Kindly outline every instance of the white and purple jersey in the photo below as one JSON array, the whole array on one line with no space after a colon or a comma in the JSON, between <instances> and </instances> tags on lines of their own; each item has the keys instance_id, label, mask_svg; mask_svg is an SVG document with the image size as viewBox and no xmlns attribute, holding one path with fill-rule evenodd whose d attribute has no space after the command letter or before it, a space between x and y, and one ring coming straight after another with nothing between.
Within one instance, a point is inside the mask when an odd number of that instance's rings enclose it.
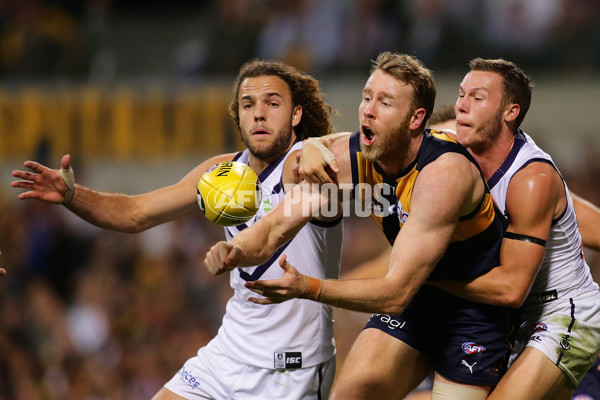
<instances>
[{"instance_id":1,"label":"white and purple jersey","mask_svg":"<svg viewBox=\"0 0 600 400\"><path fill-rule=\"evenodd\" d=\"M279 248L267 262L257 266L238 268L230 272L230 284L234 291L232 298L228 301L224 318L217 335L207 346L216 346L225 355L244 364L270 369L284 369L310 367L327 361L335 355L335 345L333 337L332 307L317 302L301 299L293 299L282 303L265 306L249 302L247 298L259 296L244 287L245 282L251 281L282 278L283 272L278 261L281 254L286 254L288 262L293 265L303 274L322 279L337 279L339 275L343 225L341 219L330 223L310 222L292 239ZM254 218L244 224L224 229L228 240L253 224L276 206L285 196L282 177L285 161L294 151L301 148L302 143L298 142L283 156L269 165L259 176L262 189L262 204ZM249 151L245 150L237 155L235 161L249 164Z\"/></svg>"},{"instance_id":2,"label":"white and purple jersey","mask_svg":"<svg viewBox=\"0 0 600 400\"><path fill-rule=\"evenodd\" d=\"M566 184L563 180L567 203L565 211L552 222L550 234L545 246L545 252L543 260L531 290L522 309L522 318L509 363L513 363L526 347L535 348L549 358L567 377L566 387L575 388L596 359L600 350L600 292L597 284L593 281L590 270L583 256L581 236L578 227L572 199ZM517 172L533 162L544 162L550 164L559 173L550 156L541 150L527 134L519 130L509 156L502 165L488 181L494 202L510 224L510 216L506 209L506 197L510 181Z\"/></svg>"},{"instance_id":3,"label":"white and purple jersey","mask_svg":"<svg viewBox=\"0 0 600 400\"><path fill-rule=\"evenodd\" d=\"M563 214L553 221L543 260L529 296L535 296L546 295L548 300L555 298L554 290L557 297L572 297L580 293L598 289L592 278L589 267L583 258L582 242L570 193L566 184L563 180L567 201L567 206ZM510 217L506 209L506 198L509 185L512 178L517 172L533 162L544 162L553 166L560 175L551 157L537 146L530 136L519 129L513 147L509 155L502 165L488 181L493 200L500 212L510 223Z\"/></svg>"}]
</instances>

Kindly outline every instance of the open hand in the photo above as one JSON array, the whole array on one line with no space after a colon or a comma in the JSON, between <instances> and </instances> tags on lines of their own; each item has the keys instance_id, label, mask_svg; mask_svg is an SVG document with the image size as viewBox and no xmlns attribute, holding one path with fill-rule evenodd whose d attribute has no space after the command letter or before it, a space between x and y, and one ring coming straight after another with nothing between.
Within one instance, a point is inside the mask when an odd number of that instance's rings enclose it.
<instances>
[{"instance_id":1,"label":"open hand","mask_svg":"<svg viewBox=\"0 0 600 400\"><path fill-rule=\"evenodd\" d=\"M18 199L37 199L52 203L60 203L65 198L65 194L70 190L61 175L59 170L48 168L34 161L25 161L24 166L33 172L13 170L11 176L20 179L12 182L11 187L26 189L28 190L18 195ZM61 161L61 167L67 171L70 167L70 155L64 155Z\"/></svg>"},{"instance_id":2,"label":"open hand","mask_svg":"<svg viewBox=\"0 0 600 400\"><path fill-rule=\"evenodd\" d=\"M303 298L306 294L308 287L308 277L298 272L295 267L290 264L286 261L287 255L282 255L279 259L279 263L284 272L283 278L272 280L262 280L245 283L245 287L254 292L266 298L259 298L251 297L247 300L257 304L267 304L280 303L293 298Z\"/></svg>"}]
</instances>

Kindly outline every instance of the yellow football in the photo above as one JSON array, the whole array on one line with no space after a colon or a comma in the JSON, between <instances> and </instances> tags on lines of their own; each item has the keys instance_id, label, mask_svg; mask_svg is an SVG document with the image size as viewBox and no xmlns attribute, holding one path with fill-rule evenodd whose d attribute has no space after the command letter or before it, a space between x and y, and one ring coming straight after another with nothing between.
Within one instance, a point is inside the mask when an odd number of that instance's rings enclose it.
<instances>
[{"instance_id":1,"label":"yellow football","mask_svg":"<svg viewBox=\"0 0 600 400\"><path fill-rule=\"evenodd\" d=\"M208 219L220 225L227 226L239 225L248 221L255 215L259 208L262 200L262 191L259 179L255 172L247 165L239 162L231 161L217 164L204 173L197 186L197 196L199 207Z\"/></svg>"}]
</instances>

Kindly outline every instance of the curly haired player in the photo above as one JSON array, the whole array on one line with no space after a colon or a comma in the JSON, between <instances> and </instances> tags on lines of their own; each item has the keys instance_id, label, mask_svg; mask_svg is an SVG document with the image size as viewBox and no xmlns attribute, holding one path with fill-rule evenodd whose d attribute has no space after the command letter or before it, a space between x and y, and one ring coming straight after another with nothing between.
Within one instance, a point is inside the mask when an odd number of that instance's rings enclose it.
<instances>
[{"instance_id":1,"label":"curly haired player","mask_svg":"<svg viewBox=\"0 0 600 400\"><path fill-rule=\"evenodd\" d=\"M144 194L132 196L114 193L101 193L74 183L69 155L62 157L62 170L52 170L29 160L23 164L33 172L14 171L13 176L21 180L13 182L13 187L28 189L19 195L19 199L34 199L63 204L71 211L87 221L104 228L127 232L139 232L152 227L199 211L196 194L196 186L202 174L216 163L234 160L248 164L260 176L263 192L262 207L252 220L243 225L225 228L226 237L230 239L262 217L283 198L286 185L295 183L293 167L303 139L329 134L332 128L330 117L331 109L323 100L318 81L284 63L256 60L243 65L234 85L230 113L237 125L246 148L243 152L215 156L201 163L175 184ZM273 399L328 398L335 372L335 346L333 338L332 310L329 306L300 300L267 308L248 302L247 298L251 293L243 284L259 279L271 279L283 276L276 257L262 264L230 272L230 282L234 294L227 304L227 310L217 336L188 361L156 395L153 400L186 399ZM296 263L306 266L305 274L324 278L338 277L342 235L342 226L339 217L327 218L314 219L285 245L285 250Z\"/></svg>"}]
</instances>

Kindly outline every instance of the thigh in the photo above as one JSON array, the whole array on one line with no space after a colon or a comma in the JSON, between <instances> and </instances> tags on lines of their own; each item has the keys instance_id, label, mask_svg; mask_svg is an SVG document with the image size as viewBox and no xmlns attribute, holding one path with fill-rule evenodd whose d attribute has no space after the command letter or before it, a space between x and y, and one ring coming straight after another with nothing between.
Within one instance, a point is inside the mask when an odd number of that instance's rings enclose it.
<instances>
[{"instance_id":1,"label":"thigh","mask_svg":"<svg viewBox=\"0 0 600 400\"><path fill-rule=\"evenodd\" d=\"M431 395L430 399L435 400L483 400L487 399L490 392L491 387L484 385L467 384L451 380L437 373L436 372L434 379L433 387L431 391Z\"/></svg>"},{"instance_id":2,"label":"thigh","mask_svg":"<svg viewBox=\"0 0 600 400\"><path fill-rule=\"evenodd\" d=\"M542 353L538 350L531 347L527 347L510 367L488 399L504 399L508 398L516 400L555 399L571 399L571 390L565 388L566 377L560 369Z\"/></svg>"},{"instance_id":3,"label":"thigh","mask_svg":"<svg viewBox=\"0 0 600 400\"><path fill-rule=\"evenodd\" d=\"M361 332L347 356L335 383L332 398L340 400L385 398L386 399L402 399L424 379L431 370L431 365L425 355L396 338L377 329L367 328Z\"/></svg>"}]
</instances>

